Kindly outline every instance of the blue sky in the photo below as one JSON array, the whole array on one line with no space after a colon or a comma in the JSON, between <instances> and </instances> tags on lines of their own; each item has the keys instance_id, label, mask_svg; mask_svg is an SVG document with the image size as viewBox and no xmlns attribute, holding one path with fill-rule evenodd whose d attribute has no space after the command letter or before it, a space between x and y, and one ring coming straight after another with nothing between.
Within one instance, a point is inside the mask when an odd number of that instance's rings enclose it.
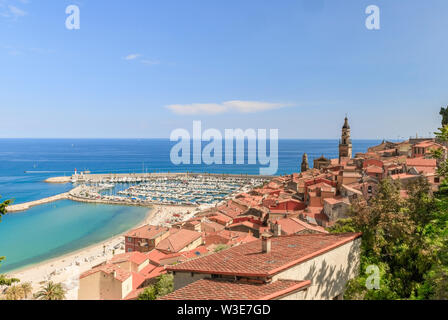
<instances>
[{"instance_id":1,"label":"blue sky","mask_svg":"<svg viewBox=\"0 0 448 320\"><path fill-rule=\"evenodd\" d=\"M346 112L350 118L353 138L391 138L427 135L440 125L438 112L441 106L448 105L448 18L448 2L444 0L368 0L284 0L280 1L240 0L127 0L118 1L90 0L74 1L0 0L0 107L2 119L0 137L157 138L169 137L172 130L180 128L192 129L192 120L202 120L204 128L279 128L280 138L338 138ZM371 31L365 27L365 8L373 3L381 9L381 29ZM81 16L81 30L67 30L65 26L65 8L72 4L79 5Z\"/></svg>"}]
</instances>

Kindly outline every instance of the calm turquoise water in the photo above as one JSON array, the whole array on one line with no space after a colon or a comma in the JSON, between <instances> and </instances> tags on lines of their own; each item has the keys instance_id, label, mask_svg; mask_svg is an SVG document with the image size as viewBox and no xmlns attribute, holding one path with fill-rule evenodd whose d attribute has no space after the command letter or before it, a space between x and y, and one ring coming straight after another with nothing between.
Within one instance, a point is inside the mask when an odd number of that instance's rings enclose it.
<instances>
[{"instance_id":1,"label":"calm turquoise water","mask_svg":"<svg viewBox=\"0 0 448 320\"><path fill-rule=\"evenodd\" d=\"M68 200L63 200L56 202L35 207L25 212L4 216L0 225L0 254L6 257L0 268L2 273L43 261L77 250L102 241L119 234L131 228L143 220L149 208L108 205L79 203Z\"/></svg>"}]
</instances>

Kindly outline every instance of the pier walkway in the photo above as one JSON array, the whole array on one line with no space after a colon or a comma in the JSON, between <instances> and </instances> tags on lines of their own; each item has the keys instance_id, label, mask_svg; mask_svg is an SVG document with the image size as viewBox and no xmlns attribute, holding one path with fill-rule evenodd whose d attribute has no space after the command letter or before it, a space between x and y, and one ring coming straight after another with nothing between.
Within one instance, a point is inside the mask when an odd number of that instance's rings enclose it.
<instances>
[{"instance_id":1,"label":"pier walkway","mask_svg":"<svg viewBox=\"0 0 448 320\"><path fill-rule=\"evenodd\" d=\"M7 207L7 213L12 213L24 211L30 209L30 208L35 206L53 202L61 200L68 199L69 197L69 193L67 192L68 193L64 193L50 197L38 200L25 203L21 204L13 205Z\"/></svg>"}]
</instances>

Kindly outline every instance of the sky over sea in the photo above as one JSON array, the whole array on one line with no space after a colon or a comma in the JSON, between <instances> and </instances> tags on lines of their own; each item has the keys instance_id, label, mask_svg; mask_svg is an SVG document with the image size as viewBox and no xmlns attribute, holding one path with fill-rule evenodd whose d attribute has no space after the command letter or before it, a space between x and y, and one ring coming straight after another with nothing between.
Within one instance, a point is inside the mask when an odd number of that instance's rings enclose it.
<instances>
[{"instance_id":1,"label":"sky over sea","mask_svg":"<svg viewBox=\"0 0 448 320\"><path fill-rule=\"evenodd\" d=\"M279 138L315 139L338 138L345 114L349 115L353 139L407 138L416 134L427 136L440 125L439 108L448 104L448 36L448 0L431 0L431 5L422 0L285 0L281 1L237 0L131 0L103 1L81 0L40 1L34 0L0 0L0 107L2 119L0 138L168 138L175 128L184 128L191 131L193 120L202 120L203 128L254 128L279 129ZM373 4L380 8L381 30L368 30L365 25L367 7ZM66 7L74 4L80 9L80 30L66 29Z\"/></svg>"}]
</instances>

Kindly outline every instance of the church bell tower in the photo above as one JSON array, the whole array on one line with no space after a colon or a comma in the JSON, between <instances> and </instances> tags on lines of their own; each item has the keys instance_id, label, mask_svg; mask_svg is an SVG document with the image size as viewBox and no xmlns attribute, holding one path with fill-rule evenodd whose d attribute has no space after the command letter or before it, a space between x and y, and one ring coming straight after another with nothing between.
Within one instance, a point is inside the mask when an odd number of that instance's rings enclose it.
<instances>
[{"instance_id":1,"label":"church bell tower","mask_svg":"<svg viewBox=\"0 0 448 320\"><path fill-rule=\"evenodd\" d=\"M350 134L350 127L348 123L348 119L346 116L345 121L342 129L342 133L341 140L339 146L339 160L340 162L342 158L347 158L351 159L352 157L352 144Z\"/></svg>"}]
</instances>

